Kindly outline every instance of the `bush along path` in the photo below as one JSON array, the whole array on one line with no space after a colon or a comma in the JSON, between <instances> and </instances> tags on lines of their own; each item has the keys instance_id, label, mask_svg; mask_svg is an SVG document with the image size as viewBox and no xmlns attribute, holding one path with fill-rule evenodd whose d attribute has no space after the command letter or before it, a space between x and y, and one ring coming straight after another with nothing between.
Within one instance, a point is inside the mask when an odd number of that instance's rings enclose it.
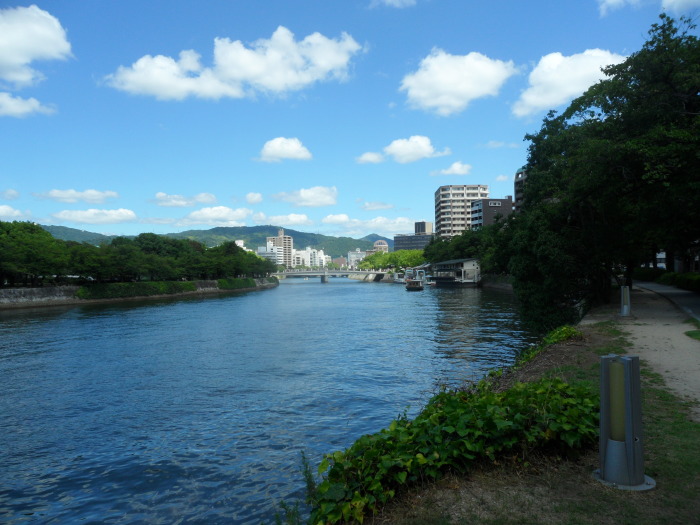
<instances>
[{"instance_id":1,"label":"bush along path","mask_svg":"<svg viewBox=\"0 0 700 525\"><path fill-rule=\"evenodd\" d=\"M500 455L525 455L535 449L555 450L559 452L590 447L596 443L598 434L598 394L589 383L568 384L558 379L543 379L529 383L518 383L503 392L496 391L488 377L467 390L444 392L434 396L415 419L399 418L379 433L362 436L349 449L328 454L317 468L322 480L309 488L308 501L312 508L310 524L360 522L372 515L404 489L423 481L436 479L448 472L465 472L476 462L486 460L495 461ZM526 360L549 345L577 335L577 331L568 326L548 334L541 344L527 352Z\"/></svg>"}]
</instances>

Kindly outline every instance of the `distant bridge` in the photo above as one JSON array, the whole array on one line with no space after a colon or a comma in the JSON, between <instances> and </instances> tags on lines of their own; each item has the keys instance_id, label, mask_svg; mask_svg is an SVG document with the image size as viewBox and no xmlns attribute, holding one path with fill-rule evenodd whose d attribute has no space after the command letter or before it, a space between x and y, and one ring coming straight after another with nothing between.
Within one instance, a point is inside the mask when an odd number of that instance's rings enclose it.
<instances>
[{"instance_id":1,"label":"distant bridge","mask_svg":"<svg viewBox=\"0 0 700 525\"><path fill-rule=\"evenodd\" d=\"M373 274L374 276L373 281L380 281L386 272L387 271L365 270L349 270L290 270L282 272L276 272L271 275L281 278L299 278L320 277L321 283L327 283L329 277L347 277L351 275L360 275L367 276Z\"/></svg>"}]
</instances>

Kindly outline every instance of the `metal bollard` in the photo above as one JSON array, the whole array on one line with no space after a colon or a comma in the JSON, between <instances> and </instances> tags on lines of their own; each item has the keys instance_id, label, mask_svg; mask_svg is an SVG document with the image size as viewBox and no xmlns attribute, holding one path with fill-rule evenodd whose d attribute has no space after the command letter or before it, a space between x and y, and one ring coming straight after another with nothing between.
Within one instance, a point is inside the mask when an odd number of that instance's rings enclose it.
<instances>
[{"instance_id":1,"label":"metal bollard","mask_svg":"<svg viewBox=\"0 0 700 525\"><path fill-rule=\"evenodd\" d=\"M656 485L654 480L644 475L640 377L639 360L637 356L623 357L615 355L601 356L600 395L600 434L599 451L600 469L594 472L594 477L604 483L619 489L639 491L653 489Z\"/></svg>"},{"instance_id":2,"label":"metal bollard","mask_svg":"<svg viewBox=\"0 0 700 525\"><path fill-rule=\"evenodd\" d=\"M620 316L630 316L631 312L630 291L630 286L621 286L621 307Z\"/></svg>"}]
</instances>

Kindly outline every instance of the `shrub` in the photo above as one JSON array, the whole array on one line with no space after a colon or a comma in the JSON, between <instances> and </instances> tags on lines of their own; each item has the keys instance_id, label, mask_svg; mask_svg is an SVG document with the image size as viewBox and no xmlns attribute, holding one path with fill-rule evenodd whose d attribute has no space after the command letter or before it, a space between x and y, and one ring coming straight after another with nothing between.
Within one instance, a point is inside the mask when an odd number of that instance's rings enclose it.
<instances>
[{"instance_id":1,"label":"shrub","mask_svg":"<svg viewBox=\"0 0 700 525\"><path fill-rule=\"evenodd\" d=\"M229 278L225 279L221 279L217 280L219 289L226 290L233 290L247 288L255 288L257 284L253 278Z\"/></svg>"},{"instance_id":2,"label":"shrub","mask_svg":"<svg viewBox=\"0 0 700 525\"><path fill-rule=\"evenodd\" d=\"M674 272L667 272L663 274L657 279L658 283L666 285L675 286L676 279L678 274Z\"/></svg>"},{"instance_id":3,"label":"shrub","mask_svg":"<svg viewBox=\"0 0 700 525\"><path fill-rule=\"evenodd\" d=\"M700 293L700 274L696 273L686 273L682 274L676 274L675 285L679 288L695 292Z\"/></svg>"},{"instance_id":4,"label":"shrub","mask_svg":"<svg viewBox=\"0 0 700 525\"><path fill-rule=\"evenodd\" d=\"M634 269L632 273L633 279L637 281L642 281L653 282L658 280L666 271L666 270L659 268L638 267Z\"/></svg>"},{"instance_id":5,"label":"shrub","mask_svg":"<svg viewBox=\"0 0 700 525\"><path fill-rule=\"evenodd\" d=\"M396 492L411 483L426 479L435 479L447 470L466 471L475 461L484 459L495 460L499 454L527 451L535 447L554 447L558 449L577 449L595 443L598 432L598 401L589 386L569 384L549 379L527 384L521 383L502 393L492 391L486 382L481 382L472 391L446 392L436 395L416 418L410 422L404 417L393 421L389 427L376 434L362 436L350 448L327 455L318 468L323 478L309 498L313 506L310 523L336 523L340 521L361 521L395 496Z\"/></svg>"},{"instance_id":6,"label":"shrub","mask_svg":"<svg viewBox=\"0 0 700 525\"><path fill-rule=\"evenodd\" d=\"M125 298L173 294L197 291L194 282L188 281L149 281L147 282L100 283L81 286L76 295L79 299L106 299Z\"/></svg>"}]
</instances>

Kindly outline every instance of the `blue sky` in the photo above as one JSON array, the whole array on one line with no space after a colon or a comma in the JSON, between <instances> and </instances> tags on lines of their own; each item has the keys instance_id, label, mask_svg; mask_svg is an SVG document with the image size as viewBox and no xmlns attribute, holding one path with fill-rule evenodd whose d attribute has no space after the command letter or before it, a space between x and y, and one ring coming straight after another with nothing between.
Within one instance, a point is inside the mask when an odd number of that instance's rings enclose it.
<instances>
[{"instance_id":1,"label":"blue sky","mask_svg":"<svg viewBox=\"0 0 700 525\"><path fill-rule=\"evenodd\" d=\"M0 220L26 220L110 234L165 233L222 226L272 225L336 236L392 235L412 232L414 221L434 219L433 191L446 184L487 184L494 199L513 194L513 174L527 161L526 133L536 132L549 109L560 110L601 77L600 68L639 50L661 11L698 18L700 0L216 0L154 0L142 1L56 0L31 3L0 0Z\"/></svg>"}]
</instances>

